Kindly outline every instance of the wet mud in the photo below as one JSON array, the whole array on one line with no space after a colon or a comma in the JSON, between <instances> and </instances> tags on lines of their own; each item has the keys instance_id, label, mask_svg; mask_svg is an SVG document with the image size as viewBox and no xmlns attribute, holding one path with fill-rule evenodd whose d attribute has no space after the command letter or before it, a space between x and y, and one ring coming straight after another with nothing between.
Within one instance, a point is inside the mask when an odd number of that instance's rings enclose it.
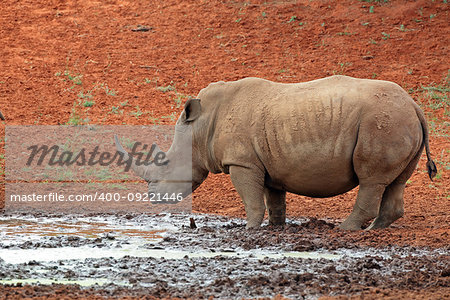
<instances>
[{"instance_id":1,"label":"wet mud","mask_svg":"<svg viewBox=\"0 0 450 300\"><path fill-rule=\"evenodd\" d=\"M257 230L246 230L242 219L231 219L219 216L197 214L193 215L181 214L139 215L58 216L50 217L11 214L1 218L2 240L0 244L0 280L3 297L54 295L60 291L68 295L94 295L108 297L122 297L126 296L166 298L174 297L207 299L212 296L216 299L274 297L278 295L293 299L316 299L323 296L355 295L372 291L377 295L394 291L416 291L425 290L440 297L448 296L450 291L450 262L449 247L430 249L415 247L372 247L344 240L340 241L321 236L317 232L336 231L335 224L323 220L311 219L291 219L285 227L264 226ZM68 235L74 226L87 234L78 236ZM189 218L194 218L197 228L191 229ZM7 230L15 223L15 230Z\"/></svg>"}]
</instances>

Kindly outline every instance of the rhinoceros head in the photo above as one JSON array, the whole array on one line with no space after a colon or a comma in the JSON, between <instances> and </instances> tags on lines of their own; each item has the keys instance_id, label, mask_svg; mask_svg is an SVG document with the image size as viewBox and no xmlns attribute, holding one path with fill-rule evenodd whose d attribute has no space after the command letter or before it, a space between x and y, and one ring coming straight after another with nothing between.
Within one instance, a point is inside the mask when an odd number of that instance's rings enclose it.
<instances>
[{"instance_id":1,"label":"rhinoceros head","mask_svg":"<svg viewBox=\"0 0 450 300\"><path fill-rule=\"evenodd\" d=\"M146 165L134 160L120 144L116 135L115 140L117 151L122 155L125 161L131 159L131 169L139 176L148 182L148 192L151 193L167 194L172 195L172 194L187 196L200 185L207 176L208 172L204 167L194 152L193 141L193 124L201 114L200 99L190 99L186 103L183 111L177 121L175 128L174 138L171 146L166 153L162 152L156 144L152 144L154 159L152 162ZM158 155L165 158L158 161Z\"/></svg>"}]
</instances>

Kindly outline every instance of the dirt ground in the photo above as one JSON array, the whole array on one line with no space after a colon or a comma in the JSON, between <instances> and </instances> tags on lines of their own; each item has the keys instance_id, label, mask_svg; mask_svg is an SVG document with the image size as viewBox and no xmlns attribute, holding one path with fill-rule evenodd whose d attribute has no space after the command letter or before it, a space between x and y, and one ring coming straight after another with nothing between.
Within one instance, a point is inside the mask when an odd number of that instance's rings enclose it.
<instances>
[{"instance_id":1,"label":"dirt ground","mask_svg":"<svg viewBox=\"0 0 450 300\"><path fill-rule=\"evenodd\" d=\"M430 147L439 172L433 183L427 178L424 156L408 183L405 193L405 216L385 230L349 233L333 229L321 234L321 239L364 247L414 247L430 249L448 248L450 240L450 198L449 83L450 7L447 1L346 1L104 1L4 1L0 5L0 109L7 120L0 127L0 137L5 135L5 125L58 124L173 124L188 96L194 96L211 82L222 80L229 81L252 76L283 82L300 82L337 74L394 81L410 93L426 113L430 128ZM245 217L243 204L226 175L211 175L194 194L193 205L194 212L237 217ZM288 217L308 217L333 222L340 222L350 213L358 189L333 198L318 199L289 195L287 202ZM444 298L449 296L448 280L439 285L422 286L412 285L372 288L366 291L348 289L345 294L358 298ZM0 297L25 296L57 297L59 292L71 297L110 297L114 295L72 286L52 287L0 287ZM4 176L4 154L0 159L2 176ZM0 199L4 199L4 184L2 184ZM0 153L4 153L4 141L2 137ZM116 296L128 295L125 291Z\"/></svg>"}]
</instances>

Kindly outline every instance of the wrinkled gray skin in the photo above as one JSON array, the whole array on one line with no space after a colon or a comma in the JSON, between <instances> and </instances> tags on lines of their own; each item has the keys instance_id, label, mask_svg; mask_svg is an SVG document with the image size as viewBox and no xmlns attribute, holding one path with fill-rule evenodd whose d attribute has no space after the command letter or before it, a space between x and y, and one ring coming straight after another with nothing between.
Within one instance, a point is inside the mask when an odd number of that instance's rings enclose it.
<instances>
[{"instance_id":1,"label":"wrinkled gray skin","mask_svg":"<svg viewBox=\"0 0 450 300\"><path fill-rule=\"evenodd\" d=\"M404 214L403 195L406 182L413 172L425 147L428 160L427 167L431 179L436 173L436 168L430 156L428 144L428 129L423 113L408 94L396 84L386 81L359 79L343 76L334 76L298 84L282 84L256 78L248 78L232 82L217 82L200 91L197 99L188 100L176 126L192 125L192 189L196 189L205 179L209 172L230 174L232 182L244 202L247 215L247 228L260 227L267 207L270 224L281 225L285 223L286 211L285 196L287 192L313 197L330 197L344 193L359 185L359 192L352 212L340 227L349 230L359 230L368 221L374 219L367 229L385 228ZM182 170L182 165L189 157L183 157L183 149L177 148L177 141L183 141L183 132L176 130L174 144L167 153L170 163L165 170L151 166L134 168L138 175L149 181L149 191L173 191L174 185L165 181L152 181L152 173L170 172L178 168L177 172L191 172L191 170ZM118 144L118 150L124 152L123 148ZM181 191L186 195L191 191Z\"/></svg>"}]
</instances>

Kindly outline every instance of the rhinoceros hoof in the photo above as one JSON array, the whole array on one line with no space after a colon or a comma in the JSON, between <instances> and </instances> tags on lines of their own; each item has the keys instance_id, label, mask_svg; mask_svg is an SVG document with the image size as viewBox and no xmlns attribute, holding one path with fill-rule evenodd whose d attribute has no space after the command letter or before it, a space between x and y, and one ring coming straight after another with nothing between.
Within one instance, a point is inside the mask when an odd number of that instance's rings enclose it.
<instances>
[{"instance_id":1,"label":"rhinoceros hoof","mask_svg":"<svg viewBox=\"0 0 450 300\"><path fill-rule=\"evenodd\" d=\"M284 226L285 224L285 219L272 219L274 220L269 220L269 225L272 226Z\"/></svg>"},{"instance_id":2,"label":"rhinoceros hoof","mask_svg":"<svg viewBox=\"0 0 450 300\"><path fill-rule=\"evenodd\" d=\"M360 225L356 224L351 224L353 223L349 222L344 221L339 227L339 229L346 230L354 231L362 229Z\"/></svg>"}]
</instances>

